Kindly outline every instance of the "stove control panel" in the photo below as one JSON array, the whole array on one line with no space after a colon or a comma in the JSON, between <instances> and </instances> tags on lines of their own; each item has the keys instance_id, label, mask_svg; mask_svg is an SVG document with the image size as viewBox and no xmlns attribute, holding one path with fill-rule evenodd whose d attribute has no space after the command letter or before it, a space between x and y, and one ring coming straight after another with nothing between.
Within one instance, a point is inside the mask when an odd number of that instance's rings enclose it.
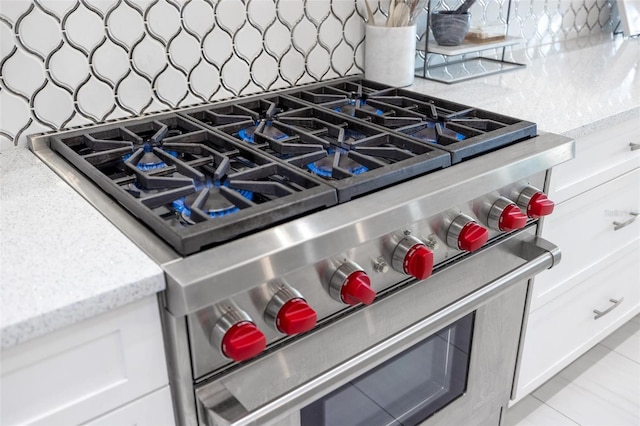
<instances>
[{"instance_id":1,"label":"stove control panel","mask_svg":"<svg viewBox=\"0 0 640 426\"><path fill-rule=\"evenodd\" d=\"M280 288L267 304L264 314L265 323L266 322L278 331L286 335L292 335L306 332L315 327L317 320L317 313L311 307L297 290L287 285L282 285Z\"/></svg>"},{"instance_id":2,"label":"stove control panel","mask_svg":"<svg viewBox=\"0 0 640 426\"><path fill-rule=\"evenodd\" d=\"M434 255L432 251L428 249L426 245L417 238L412 236L407 236L398 243L395 248L392 255L392 267L397 271L415 277L416 279L423 280L429 277L432 272L434 261Z\"/></svg>"},{"instance_id":3,"label":"stove control panel","mask_svg":"<svg viewBox=\"0 0 640 426\"><path fill-rule=\"evenodd\" d=\"M525 210L528 217L535 219L549 215L553 212L555 203L547 198L546 194L534 187L529 186L520 192L517 201L518 206Z\"/></svg>"},{"instance_id":4,"label":"stove control panel","mask_svg":"<svg viewBox=\"0 0 640 426\"><path fill-rule=\"evenodd\" d=\"M260 354L266 348L266 337L257 327L246 312L238 309L230 309L215 322L211 335L211 345L219 350L223 356L237 362L248 360Z\"/></svg>"},{"instance_id":5,"label":"stove control panel","mask_svg":"<svg viewBox=\"0 0 640 426\"><path fill-rule=\"evenodd\" d=\"M367 305L372 304L376 296L376 292L371 286L371 281L364 269L353 262L347 260L337 268L331 277L329 283L329 294L336 300L348 305L355 305L361 303Z\"/></svg>"},{"instance_id":6,"label":"stove control panel","mask_svg":"<svg viewBox=\"0 0 640 426\"><path fill-rule=\"evenodd\" d=\"M487 229L480 225L472 218L464 214L459 214L452 222L448 229L446 237L447 243L450 247L457 248L462 251L471 252L475 251L482 247L489 239L489 233Z\"/></svg>"},{"instance_id":7,"label":"stove control panel","mask_svg":"<svg viewBox=\"0 0 640 426\"><path fill-rule=\"evenodd\" d=\"M504 197L500 197L494 202L489 211L487 221L488 226L492 229L505 232L509 232L514 230L523 228L526 224L528 219L527 217L516 204Z\"/></svg>"}]
</instances>

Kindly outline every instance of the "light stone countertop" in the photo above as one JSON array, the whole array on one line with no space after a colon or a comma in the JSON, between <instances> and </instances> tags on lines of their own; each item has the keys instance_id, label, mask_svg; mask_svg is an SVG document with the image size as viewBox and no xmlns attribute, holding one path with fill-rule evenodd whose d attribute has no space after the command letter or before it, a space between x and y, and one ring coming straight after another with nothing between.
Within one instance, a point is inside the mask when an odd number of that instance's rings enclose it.
<instances>
[{"instance_id":1,"label":"light stone countertop","mask_svg":"<svg viewBox=\"0 0 640 426\"><path fill-rule=\"evenodd\" d=\"M32 338L45 334L164 290L165 284L163 271L95 209L27 149L0 151L0 302L1 348L5 349Z\"/></svg>"},{"instance_id":2,"label":"light stone countertop","mask_svg":"<svg viewBox=\"0 0 640 426\"><path fill-rule=\"evenodd\" d=\"M3 349L164 290L165 284L161 269L29 151L18 148L0 152L0 317ZM452 85L417 79L411 89L433 96L537 123L539 131L557 133L576 138L612 124L640 116L640 39L607 38L602 36L578 39L563 43L562 47L549 46L543 54L538 52L533 59L520 59L528 65L521 69Z\"/></svg>"},{"instance_id":3,"label":"light stone countertop","mask_svg":"<svg viewBox=\"0 0 640 426\"><path fill-rule=\"evenodd\" d=\"M523 57L515 60L527 64L525 68L449 85L424 79L416 78L413 86L408 88L436 97L480 108L536 123L539 131L561 134L569 137L576 138L616 123L640 116L640 38L626 38L604 34L570 40L558 46L549 45L534 53L533 59L524 58L524 51L514 52L515 57L519 52Z\"/></svg>"}]
</instances>

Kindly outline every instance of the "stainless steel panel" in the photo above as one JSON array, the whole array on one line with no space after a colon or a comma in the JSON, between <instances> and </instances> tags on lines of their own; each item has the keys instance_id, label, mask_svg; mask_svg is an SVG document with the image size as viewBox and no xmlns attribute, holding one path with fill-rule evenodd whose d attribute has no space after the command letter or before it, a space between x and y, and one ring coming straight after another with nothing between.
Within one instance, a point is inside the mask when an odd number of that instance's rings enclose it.
<instances>
[{"instance_id":1,"label":"stainless steel panel","mask_svg":"<svg viewBox=\"0 0 640 426\"><path fill-rule=\"evenodd\" d=\"M445 210L499 189L507 182L516 182L541 172L573 157L574 143L569 139L556 135L546 134L466 162L464 167L450 167L332 208L194 255L165 266L168 280L167 296L168 308L173 314L179 316L192 313L207 306L212 300L228 298L308 265L317 263L329 257L401 229L407 225L429 218Z\"/></svg>"},{"instance_id":2,"label":"stainless steel panel","mask_svg":"<svg viewBox=\"0 0 640 426\"><path fill-rule=\"evenodd\" d=\"M506 239L497 244L436 273L421 285L412 285L368 307L330 324L217 380L199 387L196 392L198 399L204 403L203 412L220 424L264 424L284 417L402 351L462 316L475 310L480 314L474 339L472 367L474 372L469 386L480 391L468 392L474 400L468 411L476 411L476 418L480 418L487 405L504 404L508 400L524 306L526 286L511 287L554 264L554 256L545 250L530 251L525 248L535 240L530 228ZM518 303L495 299L506 293L515 295ZM523 258L533 252L542 253L526 262ZM486 268L486 265L500 265L500 268ZM223 413L218 407L222 402L225 408ZM249 383L260 383L264 386L250 386ZM501 318L508 312L509 318Z\"/></svg>"}]
</instances>

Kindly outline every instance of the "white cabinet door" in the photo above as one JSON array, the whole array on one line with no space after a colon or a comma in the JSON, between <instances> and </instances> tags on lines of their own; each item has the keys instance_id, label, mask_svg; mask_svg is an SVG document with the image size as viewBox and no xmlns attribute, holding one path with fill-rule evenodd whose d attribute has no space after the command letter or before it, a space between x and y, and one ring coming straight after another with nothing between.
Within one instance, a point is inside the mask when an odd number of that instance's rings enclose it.
<instances>
[{"instance_id":1,"label":"white cabinet door","mask_svg":"<svg viewBox=\"0 0 640 426\"><path fill-rule=\"evenodd\" d=\"M559 265L538 275L534 281L530 308L532 312L557 297L593 273L598 263L605 262L608 257L621 255L632 244L640 239L640 216L635 219L629 212L640 212L640 168L635 170L557 206L553 214L545 219L543 226L543 237L558 245L562 251L562 259ZM613 222L622 222L631 221L626 227L616 230Z\"/></svg>"},{"instance_id":2,"label":"white cabinet door","mask_svg":"<svg viewBox=\"0 0 640 426\"><path fill-rule=\"evenodd\" d=\"M606 268L596 270L583 281L568 291L529 315L525 338L525 342L522 352L515 400L519 400L542 384L635 315L640 312L640 241L636 241L632 246ZM599 311L602 315L598 316L594 311Z\"/></svg>"},{"instance_id":3,"label":"white cabinet door","mask_svg":"<svg viewBox=\"0 0 640 426\"><path fill-rule=\"evenodd\" d=\"M2 352L0 390L2 395L0 423L5 426L17 424L69 425L82 423L123 405L141 396L166 386L168 380L157 298L153 296L83 322L30 341Z\"/></svg>"},{"instance_id":4,"label":"white cabinet door","mask_svg":"<svg viewBox=\"0 0 640 426\"><path fill-rule=\"evenodd\" d=\"M173 411L170 391L168 386L145 396L107 414L85 424L85 426L108 426L125 425L148 426L171 426L175 425L175 421Z\"/></svg>"}]
</instances>

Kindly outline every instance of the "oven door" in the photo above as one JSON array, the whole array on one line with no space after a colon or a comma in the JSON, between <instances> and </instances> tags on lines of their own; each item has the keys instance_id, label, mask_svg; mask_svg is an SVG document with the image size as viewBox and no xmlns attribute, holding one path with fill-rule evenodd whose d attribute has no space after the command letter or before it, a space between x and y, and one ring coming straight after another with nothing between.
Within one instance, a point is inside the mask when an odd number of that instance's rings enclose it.
<instances>
[{"instance_id":1,"label":"oven door","mask_svg":"<svg viewBox=\"0 0 640 426\"><path fill-rule=\"evenodd\" d=\"M520 330L524 313L528 279L558 262L560 257L557 247L533 235L535 228L531 227L493 244L480 252L438 269L429 279L383 295L374 304L330 323L286 346L273 350L251 363L198 385L196 393L200 423L208 425L264 425L268 424L305 426L394 425L499 424L502 410L508 402L515 367Z\"/></svg>"}]
</instances>

